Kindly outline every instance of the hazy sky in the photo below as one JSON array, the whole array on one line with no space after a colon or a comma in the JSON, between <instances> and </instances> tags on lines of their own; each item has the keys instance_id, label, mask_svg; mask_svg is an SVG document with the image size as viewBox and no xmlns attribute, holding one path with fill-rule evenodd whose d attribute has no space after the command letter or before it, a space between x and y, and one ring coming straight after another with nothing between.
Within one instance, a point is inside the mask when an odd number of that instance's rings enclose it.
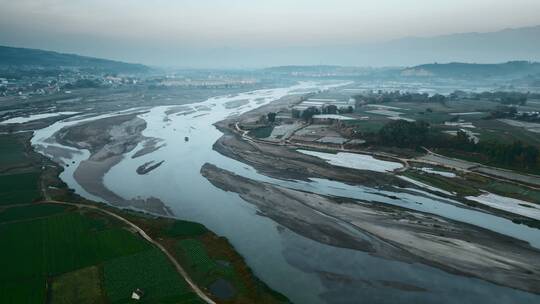
<instances>
[{"instance_id":1,"label":"hazy sky","mask_svg":"<svg viewBox=\"0 0 540 304\"><path fill-rule=\"evenodd\" d=\"M489 32L506 28L536 25L540 24L540 0L266 0L35 0L0 0L0 44L39 48L162 65L190 65L180 57L191 58L197 54L211 56L218 50L236 49L314 48L379 42L411 36L429 36L465 32Z\"/></svg>"}]
</instances>

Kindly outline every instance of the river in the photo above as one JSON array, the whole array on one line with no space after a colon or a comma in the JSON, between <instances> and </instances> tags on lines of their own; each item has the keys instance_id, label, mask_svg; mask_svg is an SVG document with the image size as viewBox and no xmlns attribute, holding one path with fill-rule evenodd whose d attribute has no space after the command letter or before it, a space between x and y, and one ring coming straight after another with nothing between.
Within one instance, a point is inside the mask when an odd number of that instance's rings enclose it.
<instances>
[{"instance_id":1,"label":"river","mask_svg":"<svg viewBox=\"0 0 540 304\"><path fill-rule=\"evenodd\" d=\"M143 145L126 154L122 161L110 169L103 179L106 187L125 199L155 197L165 202L178 218L202 223L217 234L227 237L259 278L276 290L284 294L296 303L424 303L428 302L447 303L527 303L540 302L539 296L499 286L473 278L453 275L429 266L392 261L371 256L363 252L324 245L297 234L258 213L257 209L233 193L223 191L215 187L200 174L201 166L208 162L243 176L292 188L395 205L426 212L469 223L528 241L533 246L540 247L540 234L535 230L492 215L460 207L458 203L443 199L431 194L392 192L318 179L309 182L276 180L260 174L252 167L223 156L211 148L222 134L212 124L234 115L240 114L293 93L298 94L338 86L310 83L302 83L291 87L249 92L236 95L215 97L201 103L181 106L191 108L184 112L167 115L167 111L175 107L161 106L152 108L139 116L148 123L143 136L160 139L165 145L156 151L134 159L132 157ZM71 164L60 177L80 195L98 201L102 199L88 193L73 179L73 173L79 163L89 157L89 151L70 148L74 153L61 161ZM77 118L59 122L36 132L31 142L35 147L62 146L51 137L59 129L79 122ZM160 167L145 175L137 175L136 168L149 161L164 162ZM423 290L411 290L402 286L416 286ZM241 106L235 107L225 106L235 101ZM389 195L398 196L399 200L388 199ZM110 113L99 117L114 116L120 113Z\"/></svg>"}]
</instances>

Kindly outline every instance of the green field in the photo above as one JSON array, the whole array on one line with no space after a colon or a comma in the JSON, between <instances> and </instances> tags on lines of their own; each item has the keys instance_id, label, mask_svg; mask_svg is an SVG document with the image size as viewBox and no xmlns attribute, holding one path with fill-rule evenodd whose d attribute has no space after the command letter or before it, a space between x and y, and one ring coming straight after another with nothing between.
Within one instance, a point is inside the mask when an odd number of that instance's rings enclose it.
<instances>
[{"instance_id":1,"label":"green field","mask_svg":"<svg viewBox=\"0 0 540 304\"><path fill-rule=\"evenodd\" d=\"M480 120L474 123L479 128L473 131L480 133L480 140L486 140L497 141L505 143L510 143L516 141L521 141L528 144L533 146L540 147L540 134L528 131L523 128L511 126L497 120Z\"/></svg>"},{"instance_id":2,"label":"green field","mask_svg":"<svg viewBox=\"0 0 540 304\"><path fill-rule=\"evenodd\" d=\"M46 279L52 280L52 303L103 303L99 301L85 301L91 298L99 300L102 292L108 302L121 303L129 297L136 287L147 291L149 303L178 303L177 299L184 299L186 304L197 296L188 295L187 285L162 253L137 235L125 229L117 222L97 213L80 213L61 206L51 205L29 205L9 208L0 212L0 244L7 244L0 253L0 303L44 303L46 291ZM77 286L84 287L84 292L73 292ZM100 289L103 284L106 292ZM105 274L103 283L101 273Z\"/></svg>"},{"instance_id":3,"label":"green field","mask_svg":"<svg viewBox=\"0 0 540 304\"><path fill-rule=\"evenodd\" d=\"M166 234L173 237L188 237L199 236L204 234L208 232L208 229L202 225L197 223L182 221L174 221L174 223L168 227L165 231Z\"/></svg>"},{"instance_id":4,"label":"green field","mask_svg":"<svg viewBox=\"0 0 540 304\"><path fill-rule=\"evenodd\" d=\"M67 208L66 206L45 204L38 205L32 205L17 207L13 207L6 210L0 211L0 223L8 222L13 221L19 221L35 219L37 218L50 216L55 214L64 212Z\"/></svg>"},{"instance_id":5,"label":"green field","mask_svg":"<svg viewBox=\"0 0 540 304\"><path fill-rule=\"evenodd\" d=\"M249 135L253 137L260 138L266 138L270 136L271 135L274 128L274 126L266 126L264 127L260 127L249 131Z\"/></svg>"},{"instance_id":6,"label":"green field","mask_svg":"<svg viewBox=\"0 0 540 304\"><path fill-rule=\"evenodd\" d=\"M391 120L387 119L382 116L376 116L378 117L373 116L368 120L358 120L344 121L345 126L353 127L359 130L364 133L375 133L379 131L385 125L391 121Z\"/></svg>"},{"instance_id":7,"label":"green field","mask_svg":"<svg viewBox=\"0 0 540 304\"><path fill-rule=\"evenodd\" d=\"M145 294L141 303L204 303L188 286L165 255L119 221L105 214L87 209L55 204L35 203L42 199L41 186L54 200L80 202L80 198L72 194L58 178L59 170L36 153L28 149L28 134L0 135L0 245L0 304L39 303L134 303L129 299L134 289L141 288ZM196 282L203 287L219 279L227 279L240 294L226 303L287 303L287 299L271 290L255 278L242 259L227 241L216 236L202 225L190 222L159 218L123 211L117 211L144 229L147 233L160 242L182 263L188 261L180 259L176 245L181 239L192 239L190 259L198 266L207 264L207 268L193 269L187 264L190 272L204 283ZM216 251L219 255L219 261L214 260ZM248 294L244 286L250 286ZM207 253L212 252L212 259Z\"/></svg>"},{"instance_id":8,"label":"green field","mask_svg":"<svg viewBox=\"0 0 540 304\"><path fill-rule=\"evenodd\" d=\"M26 151L27 148L25 142L28 138L28 134L22 134L20 135L0 135L0 206L29 203L40 199L41 195L39 186L41 173L39 165L31 152Z\"/></svg>"},{"instance_id":9,"label":"green field","mask_svg":"<svg viewBox=\"0 0 540 304\"><path fill-rule=\"evenodd\" d=\"M225 260L218 259L211 257L202 242L195 239L184 239L177 243L177 249L188 270L191 274L194 280L198 282L199 284L208 288L211 284L218 280L224 280L232 284L235 293L238 295L247 292L246 288L239 276L231 265Z\"/></svg>"},{"instance_id":10,"label":"green field","mask_svg":"<svg viewBox=\"0 0 540 304\"><path fill-rule=\"evenodd\" d=\"M191 291L182 277L175 271L170 262L156 247L139 253L114 259L106 262L103 267L104 273L104 286L107 297L111 303L130 303L131 292L138 288L144 291L144 303L177 303L178 300L189 298L197 298Z\"/></svg>"},{"instance_id":11,"label":"green field","mask_svg":"<svg viewBox=\"0 0 540 304\"><path fill-rule=\"evenodd\" d=\"M403 175L435 187L451 192L455 192L460 196L476 196L482 194L481 190L507 197L510 197L523 200L530 202L540 202L540 191L522 187L517 185L494 180L472 174L462 174L457 178L450 178L435 174L431 174L421 171L411 169L402 174Z\"/></svg>"},{"instance_id":12,"label":"green field","mask_svg":"<svg viewBox=\"0 0 540 304\"><path fill-rule=\"evenodd\" d=\"M40 172L30 172L28 173L24 173L4 175L0 175L0 205L6 205L30 203L40 198L41 196L39 189L39 184Z\"/></svg>"},{"instance_id":13,"label":"green field","mask_svg":"<svg viewBox=\"0 0 540 304\"><path fill-rule=\"evenodd\" d=\"M0 172L7 168L20 166L25 164L27 160L27 157L25 153L25 149L24 145L21 140L13 136L7 135L0 135Z\"/></svg>"},{"instance_id":14,"label":"green field","mask_svg":"<svg viewBox=\"0 0 540 304\"><path fill-rule=\"evenodd\" d=\"M46 280L42 277L31 277L24 279L16 279L4 280L0 279L0 303L5 304L26 304L45 303L46 297Z\"/></svg>"},{"instance_id":15,"label":"green field","mask_svg":"<svg viewBox=\"0 0 540 304\"><path fill-rule=\"evenodd\" d=\"M460 195L467 196L473 196L481 194L478 188L474 187L467 183L463 183L462 179L450 178L435 174L431 174L420 171L413 170L409 170L402 175L404 175L413 179L427 184L446 191L459 193Z\"/></svg>"},{"instance_id":16,"label":"green field","mask_svg":"<svg viewBox=\"0 0 540 304\"><path fill-rule=\"evenodd\" d=\"M0 244L11 244L9 250L0 252L0 256L3 270L0 274L0 279L21 278L43 275L47 276L56 275L82 268L116 257L141 251L150 248L148 244L122 228L111 228L103 229L102 225L97 220L89 218L77 213L71 212L49 217L44 219L6 224L0 226Z\"/></svg>"},{"instance_id":17,"label":"green field","mask_svg":"<svg viewBox=\"0 0 540 304\"><path fill-rule=\"evenodd\" d=\"M206 277L217 267L216 263L208 255L204 247L199 241L192 239L186 239L178 242L178 246L182 253L186 258L188 262L188 267L194 270L194 272L200 275L199 279L202 279Z\"/></svg>"},{"instance_id":18,"label":"green field","mask_svg":"<svg viewBox=\"0 0 540 304\"><path fill-rule=\"evenodd\" d=\"M231 285L232 297L227 299L224 303L289 303L287 298L269 288L255 277L242 258L225 238L217 236L202 225L196 223L178 220L165 219L154 221L139 217L130 217L136 224L144 228L155 239L162 240L166 247L175 257L196 284L212 293L212 284L219 280L225 281Z\"/></svg>"},{"instance_id":19,"label":"green field","mask_svg":"<svg viewBox=\"0 0 540 304\"><path fill-rule=\"evenodd\" d=\"M70 304L72 303L85 304L101 303L106 302L101 289L99 267L93 266L64 274L58 277L53 282L52 287L51 304Z\"/></svg>"}]
</instances>

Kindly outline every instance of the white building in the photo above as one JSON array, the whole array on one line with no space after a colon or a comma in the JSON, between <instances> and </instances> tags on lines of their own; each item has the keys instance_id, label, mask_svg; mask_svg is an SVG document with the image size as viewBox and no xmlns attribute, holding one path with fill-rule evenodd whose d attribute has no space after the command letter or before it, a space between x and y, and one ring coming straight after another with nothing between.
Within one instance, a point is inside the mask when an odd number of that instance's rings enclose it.
<instances>
[{"instance_id":1,"label":"white building","mask_svg":"<svg viewBox=\"0 0 540 304\"><path fill-rule=\"evenodd\" d=\"M354 111L356 107L356 101L352 98L346 101L339 101L335 99L324 99L312 98L307 100L306 100L293 107L293 113L296 112L300 117L304 111L311 107L316 108L320 113L324 113L324 109L330 106L335 106L339 112L347 112L351 107Z\"/></svg>"}]
</instances>

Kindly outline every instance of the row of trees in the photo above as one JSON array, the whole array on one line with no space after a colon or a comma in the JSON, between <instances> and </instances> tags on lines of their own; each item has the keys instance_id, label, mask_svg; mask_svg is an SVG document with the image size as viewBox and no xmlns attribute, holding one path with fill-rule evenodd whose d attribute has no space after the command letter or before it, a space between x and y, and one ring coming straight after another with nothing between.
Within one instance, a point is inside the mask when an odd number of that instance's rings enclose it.
<instances>
[{"instance_id":1,"label":"row of trees","mask_svg":"<svg viewBox=\"0 0 540 304\"><path fill-rule=\"evenodd\" d=\"M378 139L384 144L390 144L398 147L411 148L416 148L426 144L428 141L430 131L429 124L423 121L410 122L403 120L396 120L398 121L393 121L385 125L378 133Z\"/></svg>"},{"instance_id":2,"label":"row of trees","mask_svg":"<svg viewBox=\"0 0 540 304\"><path fill-rule=\"evenodd\" d=\"M498 102L505 105L525 105L528 99L529 93L513 92L504 92L500 91L498 92L486 92L473 94L473 99L481 99L493 101Z\"/></svg>"},{"instance_id":3,"label":"row of trees","mask_svg":"<svg viewBox=\"0 0 540 304\"><path fill-rule=\"evenodd\" d=\"M506 91L488 92L475 93L456 90L449 95L449 99L454 100L466 99L479 100L487 100L491 101L498 102L504 105L524 105L529 98L537 98L538 94L533 93L511 92Z\"/></svg>"},{"instance_id":4,"label":"row of trees","mask_svg":"<svg viewBox=\"0 0 540 304\"><path fill-rule=\"evenodd\" d=\"M354 109L352 106L339 108L335 105L326 105L320 110L319 108L312 106L302 111L297 110L293 108L292 115L293 118L301 118L307 121L311 120L314 115L325 114L340 114L353 113Z\"/></svg>"},{"instance_id":5,"label":"row of trees","mask_svg":"<svg viewBox=\"0 0 540 304\"><path fill-rule=\"evenodd\" d=\"M358 102L356 103L377 103L400 102L443 103L449 100L471 99L474 100L488 100L500 103L506 105L524 105L529 98L537 98L539 94L516 92L508 92L504 91L476 93L461 91L456 91L446 96L439 94L437 94L430 96L426 93L416 93L396 91L391 92L377 91L379 92L356 95L352 97Z\"/></svg>"},{"instance_id":6,"label":"row of trees","mask_svg":"<svg viewBox=\"0 0 540 304\"><path fill-rule=\"evenodd\" d=\"M532 111L530 112L519 112L515 106L499 106L494 110L489 113L491 114L484 119L494 119L509 118L518 120L523 121L536 123L540 122L540 113Z\"/></svg>"},{"instance_id":7,"label":"row of trees","mask_svg":"<svg viewBox=\"0 0 540 304\"><path fill-rule=\"evenodd\" d=\"M529 170L540 169L540 151L535 147L523 143L519 141L516 141L510 144L488 141L482 141L477 144L472 144L470 142L465 142L458 146L455 146L454 149L458 149L464 151L474 153L479 153L485 156L493 163L510 167L517 167L527 169Z\"/></svg>"},{"instance_id":8,"label":"row of trees","mask_svg":"<svg viewBox=\"0 0 540 304\"><path fill-rule=\"evenodd\" d=\"M451 136L436 130L431 129L429 124L423 121L409 122L403 120L399 120L388 123L376 134L375 139L379 144L407 148L412 148L417 149L421 147L425 147L434 149L441 148L476 154L480 155L490 163L496 165L533 170L540 170L540 150L533 146L527 145L519 141L509 144L491 141L481 141L476 143L469 138L469 135L462 131L458 131L457 136Z\"/></svg>"},{"instance_id":9,"label":"row of trees","mask_svg":"<svg viewBox=\"0 0 540 304\"><path fill-rule=\"evenodd\" d=\"M448 98L445 96L440 94L436 94L432 96L426 93L416 93L396 91L390 92L378 91L377 93L373 93L357 95L352 97L359 103L377 103L400 102L418 102L423 103L446 102Z\"/></svg>"},{"instance_id":10,"label":"row of trees","mask_svg":"<svg viewBox=\"0 0 540 304\"><path fill-rule=\"evenodd\" d=\"M508 118L512 118L516 116L518 111L516 107L510 106L500 106L495 109L491 111L489 116L486 117L486 119L495 119Z\"/></svg>"}]
</instances>

